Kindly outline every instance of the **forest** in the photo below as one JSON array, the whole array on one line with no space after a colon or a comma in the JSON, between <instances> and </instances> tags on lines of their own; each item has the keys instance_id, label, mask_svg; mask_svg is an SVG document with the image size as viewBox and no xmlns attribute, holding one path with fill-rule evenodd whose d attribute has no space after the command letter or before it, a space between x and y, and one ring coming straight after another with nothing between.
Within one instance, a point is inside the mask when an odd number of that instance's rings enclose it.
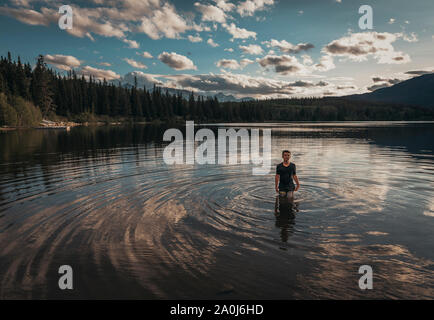
<instances>
[{"instance_id":1,"label":"forest","mask_svg":"<svg viewBox=\"0 0 434 320\"><path fill-rule=\"evenodd\" d=\"M194 120L198 122L249 122L284 121L337 121L360 120L434 120L434 110L420 107L358 101L337 97L272 99L235 102L219 102L216 97L198 96L191 92L187 100L180 92L172 94L166 89L154 86L153 88L137 87L137 79L132 87L123 86L120 82L116 83L78 75L73 69L62 74L48 67L42 55L37 56L33 69L29 62L23 63L19 57L14 61L9 52L7 57L0 57L0 126L13 126L24 127L37 126L42 119L54 120L60 117L69 121L82 122L91 122L95 119L114 119L132 122L177 121Z\"/></svg>"}]
</instances>

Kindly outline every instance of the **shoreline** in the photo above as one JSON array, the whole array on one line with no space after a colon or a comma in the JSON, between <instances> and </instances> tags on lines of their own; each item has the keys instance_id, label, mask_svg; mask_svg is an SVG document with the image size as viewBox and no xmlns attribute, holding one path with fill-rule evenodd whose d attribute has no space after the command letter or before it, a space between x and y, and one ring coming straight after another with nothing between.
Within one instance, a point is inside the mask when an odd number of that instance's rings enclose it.
<instances>
[{"instance_id":1,"label":"shoreline","mask_svg":"<svg viewBox=\"0 0 434 320\"><path fill-rule=\"evenodd\" d=\"M84 122L64 121L56 121L44 120L37 126L0 126L0 132L4 132L27 129L61 129L68 130L72 127L81 126L104 126L123 125L146 124L158 124L167 123L167 121L148 121L116 120L110 121L88 121ZM286 121L282 122L278 121L250 122L211 122L195 123L195 125L209 125L213 126L218 125L233 125L246 126L254 124L258 126L266 126L269 124L281 123L279 124L294 123L333 123L376 122L386 122L395 123L399 122L404 123L432 123L434 120L407 120L409 121L401 120L344 120L342 121ZM191 120L178 119L174 121L170 121L170 123L184 123Z\"/></svg>"}]
</instances>

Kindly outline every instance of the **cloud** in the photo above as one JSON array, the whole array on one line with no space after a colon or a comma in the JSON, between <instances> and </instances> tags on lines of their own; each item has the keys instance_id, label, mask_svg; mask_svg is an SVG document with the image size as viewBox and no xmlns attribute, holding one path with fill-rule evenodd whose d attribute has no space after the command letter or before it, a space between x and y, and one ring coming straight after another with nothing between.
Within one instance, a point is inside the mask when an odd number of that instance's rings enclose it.
<instances>
[{"instance_id":1,"label":"cloud","mask_svg":"<svg viewBox=\"0 0 434 320\"><path fill-rule=\"evenodd\" d=\"M390 78L381 76L374 76L373 75L372 80L375 83L372 85L367 87L366 89L369 91L374 91L382 88L389 87L405 80L407 79L394 78Z\"/></svg>"},{"instance_id":2,"label":"cloud","mask_svg":"<svg viewBox=\"0 0 434 320\"><path fill-rule=\"evenodd\" d=\"M178 13L173 5L166 1L154 0L147 0L141 1L135 0L115 1L109 0L105 1L93 0L95 6L84 7L88 3L84 1L79 2L80 5L71 5L74 15L73 28L64 30L75 37L87 37L93 41L94 39L94 34L106 37L114 37L120 39L125 39L127 32L139 32L147 34L151 39L158 39L164 37L173 39L179 38L181 34L188 30L203 31L210 31L209 27L195 24L188 15L186 19ZM62 15L58 12L59 4L54 1L37 1L42 3L48 7L41 7L39 11L23 8L24 4L27 8L30 1L22 0L15 0L10 2L10 6L0 6L0 14L11 16L24 23L35 25L42 25L47 26L51 23L57 24L58 19Z\"/></svg>"},{"instance_id":3,"label":"cloud","mask_svg":"<svg viewBox=\"0 0 434 320\"><path fill-rule=\"evenodd\" d=\"M247 16L253 16L256 11L261 11L266 9L266 6L270 6L274 4L274 0L248 0L241 2L238 4L237 11L242 17Z\"/></svg>"},{"instance_id":4,"label":"cloud","mask_svg":"<svg viewBox=\"0 0 434 320\"><path fill-rule=\"evenodd\" d=\"M256 39L256 32L245 30L247 29L237 27L234 23L232 23L229 25L228 25L225 23L221 25L226 29L228 33L232 35L232 39L246 39L251 37L255 39Z\"/></svg>"},{"instance_id":5,"label":"cloud","mask_svg":"<svg viewBox=\"0 0 434 320\"><path fill-rule=\"evenodd\" d=\"M137 42L133 40L124 39L122 40L123 42L128 44L129 48L139 48L139 46L138 42Z\"/></svg>"},{"instance_id":6,"label":"cloud","mask_svg":"<svg viewBox=\"0 0 434 320\"><path fill-rule=\"evenodd\" d=\"M99 64L99 65L108 67L112 65L111 64L106 62L102 62L97 64Z\"/></svg>"},{"instance_id":7,"label":"cloud","mask_svg":"<svg viewBox=\"0 0 434 320\"><path fill-rule=\"evenodd\" d=\"M119 79L121 83L125 84L134 85L135 81L135 77L137 80L137 86L140 87L152 88L154 85L163 86L164 84L163 82L157 79L155 75L149 74L144 73L140 71L134 71L129 73L128 73Z\"/></svg>"},{"instance_id":8,"label":"cloud","mask_svg":"<svg viewBox=\"0 0 434 320\"><path fill-rule=\"evenodd\" d=\"M188 35L188 39L189 41L194 43L199 42L201 42L203 39L198 35L194 36L190 35Z\"/></svg>"},{"instance_id":9,"label":"cloud","mask_svg":"<svg viewBox=\"0 0 434 320\"><path fill-rule=\"evenodd\" d=\"M366 88L368 89L366 90L373 91L383 88L391 86L387 83L378 83L380 84L375 84Z\"/></svg>"},{"instance_id":10,"label":"cloud","mask_svg":"<svg viewBox=\"0 0 434 320\"><path fill-rule=\"evenodd\" d=\"M163 77L169 80L164 85L170 87L196 91L204 91L210 93L214 93L223 92L227 94L233 94L239 97L245 96L249 96L257 98L290 97L295 95L300 96L322 96L325 90L338 90L333 84L322 81L316 83L308 81L297 81L293 82L259 77L254 77L242 74L235 74L227 72L220 74L178 75L168 75ZM341 95L355 90L355 86L348 85L348 87L353 87L353 89L341 87Z\"/></svg>"},{"instance_id":11,"label":"cloud","mask_svg":"<svg viewBox=\"0 0 434 320\"><path fill-rule=\"evenodd\" d=\"M253 55L259 55L263 53L263 49L258 45L250 44L252 45L244 46L240 45L239 48L245 53Z\"/></svg>"},{"instance_id":12,"label":"cloud","mask_svg":"<svg viewBox=\"0 0 434 320\"><path fill-rule=\"evenodd\" d=\"M105 78L106 80L110 80L119 79L121 75L116 74L114 71L108 70L99 69L88 66L86 66L82 68L76 73L89 77L90 76L101 80Z\"/></svg>"},{"instance_id":13,"label":"cloud","mask_svg":"<svg viewBox=\"0 0 434 320\"><path fill-rule=\"evenodd\" d=\"M390 18L388 23L391 24L392 24L396 21L395 20L394 18Z\"/></svg>"},{"instance_id":14,"label":"cloud","mask_svg":"<svg viewBox=\"0 0 434 320\"><path fill-rule=\"evenodd\" d=\"M16 19L26 24L33 25L38 25L49 26L50 22L57 21L57 17L51 17L31 9L14 8L6 7L0 7L0 14L7 15Z\"/></svg>"},{"instance_id":15,"label":"cloud","mask_svg":"<svg viewBox=\"0 0 434 320\"><path fill-rule=\"evenodd\" d=\"M319 63L313 66L312 68L314 71L318 71L323 72L331 70L335 68L335 65L332 57L328 55L325 55L321 57Z\"/></svg>"},{"instance_id":16,"label":"cloud","mask_svg":"<svg viewBox=\"0 0 434 320\"><path fill-rule=\"evenodd\" d=\"M188 30L197 29L193 27L188 25L185 19L179 15L177 13L174 7L168 3L165 3L161 8L154 11L150 16L142 18L142 23L138 29L148 35L152 39L158 39L164 36L172 39L179 38L180 34L181 34Z\"/></svg>"},{"instance_id":17,"label":"cloud","mask_svg":"<svg viewBox=\"0 0 434 320\"><path fill-rule=\"evenodd\" d=\"M227 12L234 10L237 7L234 4L227 2L224 0L215 0L213 1L217 4L217 8L218 7L224 11Z\"/></svg>"},{"instance_id":18,"label":"cloud","mask_svg":"<svg viewBox=\"0 0 434 320\"><path fill-rule=\"evenodd\" d=\"M305 65L312 65L313 63L313 62L312 58L308 55L302 55L303 63Z\"/></svg>"},{"instance_id":19,"label":"cloud","mask_svg":"<svg viewBox=\"0 0 434 320\"><path fill-rule=\"evenodd\" d=\"M258 57L257 62L263 67L274 67L275 72L282 75L301 74L306 74L310 71L302 64L298 61L296 57L287 55L283 55L279 56L275 55L268 55L260 59Z\"/></svg>"},{"instance_id":20,"label":"cloud","mask_svg":"<svg viewBox=\"0 0 434 320\"><path fill-rule=\"evenodd\" d=\"M376 76L372 78L373 82L388 82L390 84L396 84L403 81L402 79L392 78L393 79L384 78L377 76Z\"/></svg>"},{"instance_id":21,"label":"cloud","mask_svg":"<svg viewBox=\"0 0 434 320\"><path fill-rule=\"evenodd\" d=\"M225 48L224 51L232 52L235 50L232 48Z\"/></svg>"},{"instance_id":22,"label":"cloud","mask_svg":"<svg viewBox=\"0 0 434 320\"><path fill-rule=\"evenodd\" d=\"M407 63L411 61L409 55L399 51L396 51L392 45L402 34L383 33L371 32L365 32L361 33L353 33L349 35L333 41L328 44L322 51L327 54L334 56L344 57L354 61L366 61L369 57L373 57L379 64L394 64Z\"/></svg>"},{"instance_id":23,"label":"cloud","mask_svg":"<svg viewBox=\"0 0 434 320\"><path fill-rule=\"evenodd\" d=\"M186 70L190 69L197 70L197 68L192 61L188 58L182 55L178 54L174 52L169 53L167 52L162 52L158 57L159 60L175 70Z\"/></svg>"},{"instance_id":24,"label":"cloud","mask_svg":"<svg viewBox=\"0 0 434 320\"><path fill-rule=\"evenodd\" d=\"M416 33L413 32L409 35L408 35L404 33L398 33L397 36L402 37L403 40L409 42L418 42L419 40Z\"/></svg>"},{"instance_id":25,"label":"cloud","mask_svg":"<svg viewBox=\"0 0 434 320\"><path fill-rule=\"evenodd\" d=\"M434 73L434 68L429 68L426 70L418 70L408 71L404 73L410 75L418 76L426 74Z\"/></svg>"},{"instance_id":26,"label":"cloud","mask_svg":"<svg viewBox=\"0 0 434 320\"><path fill-rule=\"evenodd\" d=\"M145 51L141 53L137 52L136 54L140 55L141 57L148 58L153 58L153 57L149 52Z\"/></svg>"},{"instance_id":27,"label":"cloud","mask_svg":"<svg viewBox=\"0 0 434 320\"><path fill-rule=\"evenodd\" d=\"M270 41L265 41L261 43L268 45L266 46L269 47L275 47L279 48L280 51L284 53L289 53L294 54L298 53L302 51L307 51L315 47L314 46L314 45L310 43L300 43L296 45L294 45L290 43L285 40L280 41L273 39Z\"/></svg>"},{"instance_id":28,"label":"cloud","mask_svg":"<svg viewBox=\"0 0 434 320\"><path fill-rule=\"evenodd\" d=\"M122 59L134 68L147 69L147 66L143 64L132 59L126 58Z\"/></svg>"},{"instance_id":29,"label":"cloud","mask_svg":"<svg viewBox=\"0 0 434 320\"><path fill-rule=\"evenodd\" d=\"M209 38L207 42L210 46L214 47L218 47L220 45L216 43L215 43L213 39L211 38Z\"/></svg>"},{"instance_id":30,"label":"cloud","mask_svg":"<svg viewBox=\"0 0 434 320\"><path fill-rule=\"evenodd\" d=\"M73 68L79 67L81 63L78 59L72 56L66 55L61 55L59 54L51 55L48 54L44 56L44 61L54 66L59 69L68 71L72 69Z\"/></svg>"},{"instance_id":31,"label":"cloud","mask_svg":"<svg viewBox=\"0 0 434 320\"><path fill-rule=\"evenodd\" d=\"M240 66L243 68L249 64L251 64L255 62L255 61L245 58L243 59L241 59L240 62Z\"/></svg>"},{"instance_id":32,"label":"cloud","mask_svg":"<svg viewBox=\"0 0 434 320\"><path fill-rule=\"evenodd\" d=\"M103 16L102 11L95 8L82 8L75 6L71 6L73 9L73 28L64 30L70 34L77 37L87 37L93 40L92 33L106 37L124 38L126 33L129 29L126 24L121 22L117 23L109 20L105 20ZM46 9L42 8L41 10L45 15L49 15L58 19L60 15L57 11L59 9Z\"/></svg>"},{"instance_id":33,"label":"cloud","mask_svg":"<svg viewBox=\"0 0 434 320\"><path fill-rule=\"evenodd\" d=\"M239 63L236 60L232 59L220 59L216 64L218 67L232 69L239 69L240 67Z\"/></svg>"},{"instance_id":34,"label":"cloud","mask_svg":"<svg viewBox=\"0 0 434 320\"><path fill-rule=\"evenodd\" d=\"M204 5L200 3L196 2L194 5L198 11L202 12L202 21L213 21L221 23L225 23L226 21L226 16L225 12L221 8L211 5Z\"/></svg>"},{"instance_id":35,"label":"cloud","mask_svg":"<svg viewBox=\"0 0 434 320\"><path fill-rule=\"evenodd\" d=\"M223 59L219 60L216 64L218 67L235 70L236 69L242 69L249 64L255 63L253 62L255 61L248 59L244 58L246 59L241 59L239 63L236 60L232 59Z\"/></svg>"}]
</instances>

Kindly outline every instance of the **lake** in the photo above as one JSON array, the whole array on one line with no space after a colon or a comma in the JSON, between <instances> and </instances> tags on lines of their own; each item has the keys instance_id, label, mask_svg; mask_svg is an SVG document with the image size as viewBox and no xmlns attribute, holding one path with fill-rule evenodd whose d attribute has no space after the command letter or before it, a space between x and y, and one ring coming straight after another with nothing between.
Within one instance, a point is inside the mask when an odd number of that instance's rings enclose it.
<instances>
[{"instance_id":1,"label":"lake","mask_svg":"<svg viewBox=\"0 0 434 320\"><path fill-rule=\"evenodd\" d=\"M74 127L70 131L30 129L0 133L0 298L19 299L125 299L434 299L434 122L326 122L322 123L287 123L210 125L205 127L215 130L221 127L271 129L271 171L265 175L252 175L252 164L166 164L163 159L165 125ZM278 199L274 186L275 169L285 148L291 151L301 185L293 203ZM58 284L61 265L71 265L73 272L73 290L60 290ZM363 265L371 266L373 271L373 289L361 290L359 268Z\"/></svg>"}]
</instances>

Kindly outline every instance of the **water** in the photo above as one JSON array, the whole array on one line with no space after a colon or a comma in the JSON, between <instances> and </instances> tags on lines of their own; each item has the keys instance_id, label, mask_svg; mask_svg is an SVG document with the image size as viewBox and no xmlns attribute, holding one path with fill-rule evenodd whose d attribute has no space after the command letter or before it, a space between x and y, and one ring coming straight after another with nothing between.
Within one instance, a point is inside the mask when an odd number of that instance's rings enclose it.
<instances>
[{"instance_id":1,"label":"water","mask_svg":"<svg viewBox=\"0 0 434 320\"><path fill-rule=\"evenodd\" d=\"M74 127L70 132L54 130L26 130L0 134L0 298L43 299L47 298L220 299L238 299L409 298L434 299L434 123L389 122L309 123L272 124L272 170L265 176L252 176L250 165L165 165L162 159L164 126L104 127ZM282 149L290 149L301 185L293 204L277 201L274 186L275 165L280 162ZM73 290L60 290L58 286L60 265L70 265L73 269ZM370 265L373 269L373 290L361 290L358 285L360 265Z\"/></svg>"}]
</instances>

